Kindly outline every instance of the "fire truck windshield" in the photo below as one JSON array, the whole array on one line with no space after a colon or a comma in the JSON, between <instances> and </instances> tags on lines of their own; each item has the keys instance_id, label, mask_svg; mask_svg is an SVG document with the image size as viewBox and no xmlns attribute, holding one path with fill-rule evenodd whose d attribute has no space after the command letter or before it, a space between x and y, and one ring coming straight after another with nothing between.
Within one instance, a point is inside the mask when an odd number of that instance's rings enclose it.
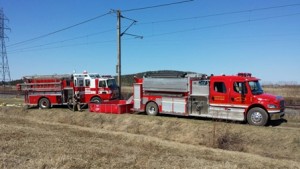
<instances>
[{"instance_id":1,"label":"fire truck windshield","mask_svg":"<svg viewBox=\"0 0 300 169\"><path fill-rule=\"evenodd\" d=\"M252 94L257 95L264 93L263 92L263 90L259 82L260 81L251 81L250 80L249 85L251 89Z\"/></svg>"},{"instance_id":2,"label":"fire truck windshield","mask_svg":"<svg viewBox=\"0 0 300 169\"><path fill-rule=\"evenodd\" d=\"M108 79L107 82L108 87L111 88L115 88L117 86L116 83L115 79Z\"/></svg>"}]
</instances>

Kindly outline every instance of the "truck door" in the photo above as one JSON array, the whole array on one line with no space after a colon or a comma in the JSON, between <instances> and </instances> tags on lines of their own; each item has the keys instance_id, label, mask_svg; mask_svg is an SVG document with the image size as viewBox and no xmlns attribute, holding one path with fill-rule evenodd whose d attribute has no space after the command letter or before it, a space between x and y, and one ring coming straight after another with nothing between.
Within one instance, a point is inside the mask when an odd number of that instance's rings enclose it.
<instances>
[{"instance_id":1,"label":"truck door","mask_svg":"<svg viewBox=\"0 0 300 169\"><path fill-rule=\"evenodd\" d=\"M246 107L249 103L250 105L250 100L251 98L249 94L249 91L247 90L246 83L245 81L232 81L231 85L232 89L230 93L230 100L231 104L232 104L239 107Z\"/></svg>"},{"instance_id":2,"label":"truck door","mask_svg":"<svg viewBox=\"0 0 300 169\"><path fill-rule=\"evenodd\" d=\"M228 96L229 91L228 89L228 85L226 81L221 79L222 80L215 80L211 79L210 88L210 104L228 104L228 100L229 94Z\"/></svg>"}]
</instances>

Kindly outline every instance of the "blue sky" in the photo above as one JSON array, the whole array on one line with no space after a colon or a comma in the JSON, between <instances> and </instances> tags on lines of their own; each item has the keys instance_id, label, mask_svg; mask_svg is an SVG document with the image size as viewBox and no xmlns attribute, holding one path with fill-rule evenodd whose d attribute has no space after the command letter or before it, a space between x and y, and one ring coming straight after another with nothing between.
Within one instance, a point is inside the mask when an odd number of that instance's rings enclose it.
<instances>
[{"instance_id":1,"label":"blue sky","mask_svg":"<svg viewBox=\"0 0 300 169\"><path fill-rule=\"evenodd\" d=\"M300 0L193 0L195 1L180 4L122 13L122 16L139 21L126 32L129 33L144 36L142 40L126 35L122 36L122 74L129 74L152 70L173 70L192 71L209 74L235 74L239 72L249 72L262 79L264 83L295 82L300 83L300 21ZM129 0L125 1L117 0L42 0L1 0L0 5L9 21L5 24L12 29L7 32L6 46L10 69L12 79L19 79L24 75L72 73L74 69L78 72L85 70L102 74L109 74L116 75L117 54L116 15L110 14L82 25L36 40L16 45L18 43L56 31L108 12L112 9L119 9L124 10L169 3L178 2L174 0L155 1L145 0ZM131 24L130 20L122 19L122 29Z\"/></svg>"}]
</instances>

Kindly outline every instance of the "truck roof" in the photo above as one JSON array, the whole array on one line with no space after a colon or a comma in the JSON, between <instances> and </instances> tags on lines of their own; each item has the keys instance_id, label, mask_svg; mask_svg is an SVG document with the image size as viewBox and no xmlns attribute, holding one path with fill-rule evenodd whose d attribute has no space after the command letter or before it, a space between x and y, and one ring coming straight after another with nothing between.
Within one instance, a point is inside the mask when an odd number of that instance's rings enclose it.
<instances>
[{"instance_id":1,"label":"truck roof","mask_svg":"<svg viewBox=\"0 0 300 169\"><path fill-rule=\"evenodd\" d=\"M29 79L71 79L72 77L72 75L70 74L65 74L59 75L56 74L52 75L36 75L24 76L23 78L24 80Z\"/></svg>"},{"instance_id":2,"label":"truck roof","mask_svg":"<svg viewBox=\"0 0 300 169\"><path fill-rule=\"evenodd\" d=\"M237 81L257 81L261 79L254 77L250 76L246 76L232 75L219 75L217 76L211 76L210 79L216 79L214 80L218 79L222 79L226 78L227 79L231 79Z\"/></svg>"}]
</instances>

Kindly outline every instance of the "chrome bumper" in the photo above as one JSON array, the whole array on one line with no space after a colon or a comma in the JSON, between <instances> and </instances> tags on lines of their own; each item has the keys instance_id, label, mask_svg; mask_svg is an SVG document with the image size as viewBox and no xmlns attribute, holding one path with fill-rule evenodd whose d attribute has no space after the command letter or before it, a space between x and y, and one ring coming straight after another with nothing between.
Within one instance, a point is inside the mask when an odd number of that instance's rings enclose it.
<instances>
[{"instance_id":1,"label":"chrome bumper","mask_svg":"<svg viewBox=\"0 0 300 169\"><path fill-rule=\"evenodd\" d=\"M282 118L283 116L284 118L285 112L281 111L277 112L271 112L269 113L270 117L270 120L278 120Z\"/></svg>"}]
</instances>

